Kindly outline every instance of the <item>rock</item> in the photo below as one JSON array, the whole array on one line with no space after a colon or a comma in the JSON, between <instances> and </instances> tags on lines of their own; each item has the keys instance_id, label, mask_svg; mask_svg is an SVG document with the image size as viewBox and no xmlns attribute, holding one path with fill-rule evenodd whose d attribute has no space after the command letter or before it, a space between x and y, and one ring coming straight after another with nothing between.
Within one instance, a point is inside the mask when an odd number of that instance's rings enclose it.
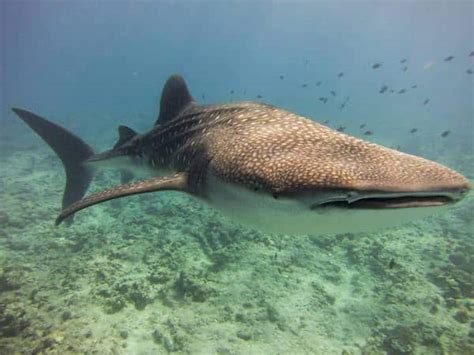
<instances>
[{"instance_id":1,"label":"rock","mask_svg":"<svg viewBox=\"0 0 474 355\"><path fill-rule=\"evenodd\" d=\"M466 309L462 308L463 309L458 310L453 317L455 319L459 322L462 323L466 323L468 322L470 318L468 313Z\"/></svg>"},{"instance_id":2,"label":"rock","mask_svg":"<svg viewBox=\"0 0 474 355\"><path fill-rule=\"evenodd\" d=\"M176 349L174 343L172 339L167 337L164 337L163 343L166 350L170 352L176 351Z\"/></svg>"},{"instance_id":3,"label":"rock","mask_svg":"<svg viewBox=\"0 0 474 355\"><path fill-rule=\"evenodd\" d=\"M126 339L128 338L128 331L126 330L121 330L119 334L121 338Z\"/></svg>"},{"instance_id":4,"label":"rock","mask_svg":"<svg viewBox=\"0 0 474 355\"><path fill-rule=\"evenodd\" d=\"M163 339L163 335L159 328L155 328L155 329L152 334L153 340L157 343L161 343Z\"/></svg>"},{"instance_id":5,"label":"rock","mask_svg":"<svg viewBox=\"0 0 474 355\"><path fill-rule=\"evenodd\" d=\"M66 311L62 313L61 317L63 321L64 321L72 319L73 316L71 312L70 311Z\"/></svg>"},{"instance_id":6,"label":"rock","mask_svg":"<svg viewBox=\"0 0 474 355\"><path fill-rule=\"evenodd\" d=\"M251 333L247 331L239 330L237 333L237 337L238 337L242 339L247 341L251 339L252 338L252 334Z\"/></svg>"}]
</instances>

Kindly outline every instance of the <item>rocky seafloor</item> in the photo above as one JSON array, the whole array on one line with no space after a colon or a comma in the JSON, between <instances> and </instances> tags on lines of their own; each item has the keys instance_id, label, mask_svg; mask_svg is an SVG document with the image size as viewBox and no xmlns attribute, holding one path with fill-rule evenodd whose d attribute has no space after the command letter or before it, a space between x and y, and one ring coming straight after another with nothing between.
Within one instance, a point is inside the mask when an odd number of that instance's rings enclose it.
<instances>
[{"instance_id":1,"label":"rocky seafloor","mask_svg":"<svg viewBox=\"0 0 474 355\"><path fill-rule=\"evenodd\" d=\"M112 201L79 213L71 226L54 227L54 219L59 211L64 179L61 164L47 147L32 150L0 149L0 333L0 354L7 354L296 354L474 354L474 283L473 196L445 213L397 228L373 233L330 236L303 236L269 235L239 227L198 202L178 193L151 194ZM107 173L97 176L93 188L98 189L118 181L116 174Z\"/></svg>"}]
</instances>

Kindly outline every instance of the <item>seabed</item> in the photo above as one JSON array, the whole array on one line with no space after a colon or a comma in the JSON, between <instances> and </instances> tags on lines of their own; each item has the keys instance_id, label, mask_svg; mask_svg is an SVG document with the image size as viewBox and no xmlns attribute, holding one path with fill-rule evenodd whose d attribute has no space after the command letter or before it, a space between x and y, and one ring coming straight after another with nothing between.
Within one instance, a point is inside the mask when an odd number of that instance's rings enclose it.
<instances>
[{"instance_id":1,"label":"seabed","mask_svg":"<svg viewBox=\"0 0 474 355\"><path fill-rule=\"evenodd\" d=\"M448 212L394 229L366 234L295 236L265 234L240 227L199 203L179 193L160 193L115 200L79 213L72 226L54 227L54 220L59 211L64 179L62 168L54 154L39 142L35 148L3 147L0 151L0 320L0 353L7 354L286 354L474 354L474 245L474 194ZM105 172L94 181L93 191L118 182L118 175Z\"/></svg>"}]
</instances>

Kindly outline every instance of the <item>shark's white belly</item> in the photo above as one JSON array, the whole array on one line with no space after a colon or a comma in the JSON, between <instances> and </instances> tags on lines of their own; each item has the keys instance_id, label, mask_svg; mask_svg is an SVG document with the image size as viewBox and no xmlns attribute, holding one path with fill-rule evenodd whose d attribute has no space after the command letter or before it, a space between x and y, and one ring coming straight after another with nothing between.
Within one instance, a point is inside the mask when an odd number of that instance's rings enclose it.
<instances>
[{"instance_id":1,"label":"shark's white belly","mask_svg":"<svg viewBox=\"0 0 474 355\"><path fill-rule=\"evenodd\" d=\"M237 185L226 183L211 174L208 178L209 196L209 204L233 220L250 227L271 233L296 234L325 234L346 233L368 231L393 226L424 217L438 211L445 209L445 207L409 208L370 210L333 208L327 207L319 209L310 209L311 196L307 196L302 200L284 198L280 197L276 199L267 193L255 192ZM317 201L317 196L313 199Z\"/></svg>"}]
</instances>

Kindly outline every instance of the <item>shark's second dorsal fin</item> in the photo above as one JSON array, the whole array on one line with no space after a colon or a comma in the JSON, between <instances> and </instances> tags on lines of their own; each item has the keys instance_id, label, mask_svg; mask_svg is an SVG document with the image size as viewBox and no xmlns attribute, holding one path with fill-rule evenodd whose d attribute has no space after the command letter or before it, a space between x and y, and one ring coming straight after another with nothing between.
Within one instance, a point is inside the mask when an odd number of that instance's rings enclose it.
<instances>
[{"instance_id":1,"label":"shark's second dorsal fin","mask_svg":"<svg viewBox=\"0 0 474 355\"><path fill-rule=\"evenodd\" d=\"M118 127L118 130L119 136L118 140L114 146L115 149L131 139L138 134L137 133L137 132L130 128L122 125Z\"/></svg>"},{"instance_id":2,"label":"shark's second dorsal fin","mask_svg":"<svg viewBox=\"0 0 474 355\"><path fill-rule=\"evenodd\" d=\"M182 77L178 75L172 75L167 81L163 89L160 104L160 113L156 122L155 125L159 123L161 124L166 123L175 117L187 106L195 102L188 90L186 83Z\"/></svg>"}]
</instances>

